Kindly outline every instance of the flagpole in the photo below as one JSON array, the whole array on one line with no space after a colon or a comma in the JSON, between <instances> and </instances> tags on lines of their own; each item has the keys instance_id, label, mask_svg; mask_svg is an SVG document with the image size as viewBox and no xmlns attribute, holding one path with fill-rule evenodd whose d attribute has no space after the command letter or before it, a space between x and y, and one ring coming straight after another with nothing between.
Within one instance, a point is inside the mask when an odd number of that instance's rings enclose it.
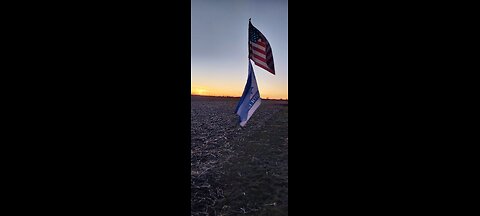
<instances>
[{"instance_id":1,"label":"flagpole","mask_svg":"<svg viewBox=\"0 0 480 216\"><path fill-rule=\"evenodd\" d=\"M247 52L248 50L247 58L250 63L249 59L250 57L250 28L251 18L249 18L249 23L247 29L248 27L247 35L248 33L247 38L247 48L248 46Z\"/></svg>"},{"instance_id":2,"label":"flagpole","mask_svg":"<svg viewBox=\"0 0 480 216\"><path fill-rule=\"evenodd\" d=\"M250 59L251 48L250 45L251 44L250 37L250 26L251 28L250 17L249 21L248 50L249 54L248 58L248 69L247 82L241 97L237 105L235 112L239 117L239 123L241 127L244 127L247 122L261 103L261 99L260 94L254 73L254 71Z\"/></svg>"}]
</instances>

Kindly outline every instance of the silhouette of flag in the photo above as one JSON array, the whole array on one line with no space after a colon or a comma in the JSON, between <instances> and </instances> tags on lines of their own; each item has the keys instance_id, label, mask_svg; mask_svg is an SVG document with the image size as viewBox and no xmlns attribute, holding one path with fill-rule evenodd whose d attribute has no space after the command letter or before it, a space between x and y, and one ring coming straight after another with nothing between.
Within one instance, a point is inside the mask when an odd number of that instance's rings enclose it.
<instances>
[{"instance_id":1,"label":"silhouette of flag","mask_svg":"<svg viewBox=\"0 0 480 216\"><path fill-rule=\"evenodd\" d=\"M243 128L247 122L261 103L261 100L259 91L254 73L250 60L249 61L249 73L246 85L243 93L238 104L235 112L240 118L240 124Z\"/></svg>"},{"instance_id":2,"label":"silhouette of flag","mask_svg":"<svg viewBox=\"0 0 480 216\"><path fill-rule=\"evenodd\" d=\"M275 74L274 63L272 51L270 45L268 41L262 33L251 24L249 19L249 58L253 60L256 65L268 71L273 74Z\"/></svg>"}]
</instances>

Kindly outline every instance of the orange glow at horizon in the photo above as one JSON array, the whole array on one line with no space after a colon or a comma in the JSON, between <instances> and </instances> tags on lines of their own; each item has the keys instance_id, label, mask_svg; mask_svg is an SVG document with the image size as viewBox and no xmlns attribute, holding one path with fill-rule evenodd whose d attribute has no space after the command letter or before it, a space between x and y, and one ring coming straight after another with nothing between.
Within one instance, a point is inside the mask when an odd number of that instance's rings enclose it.
<instances>
[{"instance_id":1,"label":"orange glow at horizon","mask_svg":"<svg viewBox=\"0 0 480 216\"><path fill-rule=\"evenodd\" d=\"M191 95L220 96L241 97L245 87L247 79L247 74L245 73L247 65L243 68L239 67L239 69L225 71L223 68L205 68L201 66L196 66L192 65L191 82ZM274 76L264 71L260 71L255 74L260 93L261 98L266 99L288 99L288 83L287 79L288 75L285 71L279 70L278 74Z\"/></svg>"},{"instance_id":2,"label":"orange glow at horizon","mask_svg":"<svg viewBox=\"0 0 480 216\"><path fill-rule=\"evenodd\" d=\"M191 85L191 93L192 95L213 96L222 96L237 97L241 97L242 93L243 93L243 89L240 90L242 91L230 91L218 89L211 87L207 87L203 86L199 87ZM261 94L261 98L267 99L288 99L288 96L280 94L274 92L266 91L264 90Z\"/></svg>"},{"instance_id":3,"label":"orange glow at horizon","mask_svg":"<svg viewBox=\"0 0 480 216\"><path fill-rule=\"evenodd\" d=\"M191 90L191 94L196 95L208 95L209 91L207 89L199 88L192 88Z\"/></svg>"}]
</instances>

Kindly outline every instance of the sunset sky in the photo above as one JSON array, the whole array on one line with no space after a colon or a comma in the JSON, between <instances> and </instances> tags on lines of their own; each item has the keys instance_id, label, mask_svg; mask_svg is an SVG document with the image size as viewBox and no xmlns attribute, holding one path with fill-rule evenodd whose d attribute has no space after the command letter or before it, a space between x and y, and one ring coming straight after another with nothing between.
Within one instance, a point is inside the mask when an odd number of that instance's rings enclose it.
<instances>
[{"instance_id":1,"label":"sunset sky","mask_svg":"<svg viewBox=\"0 0 480 216\"><path fill-rule=\"evenodd\" d=\"M226 96L241 96L246 83L248 72L248 21L250 17L252 23L268 40L272 49L275 64L276 76L252 63L259 89L262 98L281 99L288 99L288 0L232 0L228 1L212 0L191 0L191 94Z\"/></svg>"}]
</instances>

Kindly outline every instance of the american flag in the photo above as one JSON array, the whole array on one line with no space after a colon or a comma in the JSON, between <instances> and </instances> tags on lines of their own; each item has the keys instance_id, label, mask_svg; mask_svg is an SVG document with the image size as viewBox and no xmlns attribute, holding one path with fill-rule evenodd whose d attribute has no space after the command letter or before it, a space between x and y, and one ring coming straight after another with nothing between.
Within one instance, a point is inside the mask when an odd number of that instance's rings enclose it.
<instances>
[{"instance_id":1,"label":"american flag","mask_svg":"<svg viewBox=\"0 0 480 216\"><path fill-rule=\"evenodd\" d=\"M268 71L273 74L275 74L274 63L272 51L270 45L268 41L262 33L252 25L249 20L249 58L252 59L255 64L256 65Z\"/></svg>"}]
</instances>

